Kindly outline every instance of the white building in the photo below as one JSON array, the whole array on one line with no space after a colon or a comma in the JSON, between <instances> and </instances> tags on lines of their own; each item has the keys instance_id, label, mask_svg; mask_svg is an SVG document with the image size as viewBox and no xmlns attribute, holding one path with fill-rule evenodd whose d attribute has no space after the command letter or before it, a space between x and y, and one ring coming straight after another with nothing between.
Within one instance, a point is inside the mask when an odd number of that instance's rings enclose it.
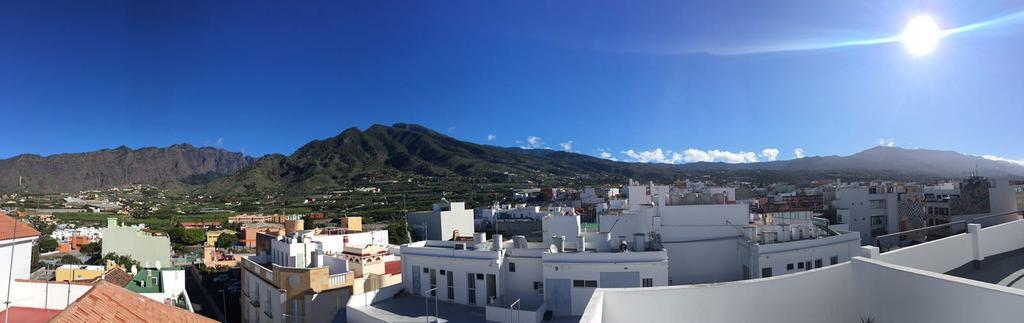
<instances>
[{"instance_id":1,"label":"white building","mask_svg":"<svg viewBox=\"0 0 1024 323\"><path fill-rule=\"evenodd\" d=\"M407 221L409 225L409 229L415 240L452 240L456 236L471 236L474 232L474 217L473 210L465 209L465 202L450 202L442 200L442 201L433 205L433 211L428 211L412 212L407 215Z\"/></svg>"},{"instance_id":2,"label":"white building","mask_svg":"<svg viewBox=\"0 0 1024 323\"><path fill-rule=\"evenodd\" d=\"M869 245L874 243L874 237L900 231L899 226L899 203L903 193L902 188L894 185L884 184L886 185L870 185L862 186L858 185L841 187L836 190L836 200L832 201L833 208L837 209L837 213L840 219L839 223L847 224L850 230L860 233L862 245Z\"/></svg>"},{"instance_id":3,"label":"white building","mask_svg":"<svg viewBox=\"0 0 1024 323\"><path fill-rule=\"evenodd\" d=\"M65 228L55 229L51 234L51 238L52 238L58 241L66 241L70 238L76 236L81 236L89 238L91 240L95 240L102 239L102 229L94 227L79 227L77 228Z\"/></svg>"},{"instance_id":4,"label":"white building","mask_svg":"<svg viewBox=\"0 0 1024 323\"><path fill-rule=\"evenodd\" d=\"M500 234L487 241L482 233L475 234L473 240L453 241L423 241L401 246L403 281L405 289L415 295L431 297L430 291L436 288L436 297L441 301L486 308L488 320L514 303L520 305L523 317L536 318L527 321L539 321L545 311L550 311L556 316L572 316L582 314L591 293L598 287L628 287L663 286L667 284L668 262L666 253L655 244L650 244L643 235L623 241L605 234L579 231L579 216L552 215L544 219L545 234L554 236L545 243L528 243L522 235L506 241Z\"/></svg>"},{"instance_id":5,"label":"white building","mask_svg":"<svg viewBox=\"0 0 1024 323\"><path fill-rule=\"evenodd\" d=\"M0 296L6 297L9 283L8 279L15 281L19 279L26 279L30 278L31 261L32 247L35 241L39 238L40 232L28 225L4 214L0 213L0 263L5 265L0 266L0 275L6 282L0 285Z\"/></svg>"},{"instance_id":6,"label":"white building","mask_svg":"<svg viewBox=\"0 0 1024 323\"><path fill-rule=\"evenodd\" d=\"M790 215L778 214L767 219L753 219L746 204L669 205L670 196L638 196L634 194L638 199L654 201L647 204L634 204L630 198L629 209L619 214L603 215L599 217L599 231L608 233L613 237L628 237L635 233L645 233L653 240L660 241L669 256L669 285L733 281L759 277L763 274L777 275L806 268L806 263L827 265L850 260L849 249L857 245L849 243L855 234L825 228L820 224L815 224L809 212L795 219ZM783 230L778 224L806 227L807 238L800 233L780 236ZM752 235L746 232L752 223L755 227ZM772 232L768 240L764 240L764 231Z\"/></svg>"}]
</instances>

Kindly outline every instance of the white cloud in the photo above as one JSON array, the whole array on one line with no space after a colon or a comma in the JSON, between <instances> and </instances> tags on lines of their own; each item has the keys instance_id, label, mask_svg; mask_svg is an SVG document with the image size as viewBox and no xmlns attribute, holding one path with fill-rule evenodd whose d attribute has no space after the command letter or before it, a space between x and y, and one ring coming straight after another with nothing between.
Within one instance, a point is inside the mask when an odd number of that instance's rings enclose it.
<instances>
[{"instance_id":1,"label":"white cloud","mask_svg":"<svg viewBox=\"0 0 1024 323\"><path fill-rule=\"evenodd\" d=\"M600 154L600 158L615 161L617 161L617 159L613 157L612 158L612 154L606 151L601 151Z\"/></svg>"},{"instance_id":2,"label":"white cloud","mask_svg":"<svg viewBox=\"0 0 1024 323\"><path fill-rule=\"evenodd\" d=\"M215 146L223 146L224 142L224 139L222 138L218 138L215 143Z\"/></svg>"},{"instance_id":3,"label":"white cloud","mask_svg":"<svg viewBox=\"0 0 1024 323\"><path fill-rule=\"evenodd\" d=\"M670 151L664 151L660 148L650 151L641 151L637 152L632 149L621 152L623 154L629 157L633 161L645 163L677 163L683 160L683 156L678 153Z\"/></svg>"},{"instance_id":4,"label":"white cloud","mask_svg":"<svg viewBox=\"0 0 1024 323\"><path fill-rule=\"evenodd\" d=\"M684 151L684 161L689 162L714 162L737 163L757 162L758 161L756 153L751 152L735 152L716 150L718 149L705 151L691 148Z\"/></svg>"},{"instance_id":5,"label":"white cloud","mask_svg":"<svg viewBox=\"0 0 1024 323\"><path fill-rule=\"evenodd\" d=\"M572 151L572 148L573 142L571 139L570 141L561 143L559 144L563 151Z\"/></svg>"},{"instance_id":6,"label":"white cloud","mask_svg":"<svg viewBox=\"0 0 1024 323\"><path fill-rule=\"evenodd\" d=\"M767 148L763 150L762 151L760 155L761 156L767 158L768 161L775 161L780 152L777 148Z\"/></svg>"},{"instance_id":7,"label":"white cloud","mask_svg":"<svg viewBox=\"0 0 1024 323\"><path fill-rule=\"evenodd\" d=\"M980 157L988 160L999 161L1007 162L1022 166L1024 166L1024 159L1018 160L1011 159L997 156L989 155L984 155Z\"/></svg>"},{"instance_id":8,"label":"white cloud","mask_svg":"<svg viewBox=\"0 0 1024 323\"><path fill-rule=\"evenodd\" d=\"M895 140L892 138L881 138L883 139L879 139L878 146L894 147L895 143Z\"/></svg>"},{"instance_id":9,"label":"white cloud","mask_svg":"<svg viewBox=\"0 0 1024 323\"><path fill-rule=\"evenodd\" d=\"M487 141L494 141L496 139L496 135L492 134L488 134L490 135L487 135Z\"/></svg>"},{"instance_id":10,"label":"white cloud","mask_svg":"<svg viewBox=\"0 0 1024 323\"><path fill-rule=\"evenodd\" d=\"M527 149L533 149L546 148L543 143L542 138L535 136L529 136L527 139L527 145L520 148Z\"/></svg>"},{"instance_id":11,"label":"white cloud","mask_svg":"<svg viewBox=\"0 0 1024 323\"><path fill-rule=\"evenodd\" d=\"M797 159L798 158L803 158L804 156L804 150L801 148L795 148L793 151L793 152Z\"/></svg>"}]
</instances>

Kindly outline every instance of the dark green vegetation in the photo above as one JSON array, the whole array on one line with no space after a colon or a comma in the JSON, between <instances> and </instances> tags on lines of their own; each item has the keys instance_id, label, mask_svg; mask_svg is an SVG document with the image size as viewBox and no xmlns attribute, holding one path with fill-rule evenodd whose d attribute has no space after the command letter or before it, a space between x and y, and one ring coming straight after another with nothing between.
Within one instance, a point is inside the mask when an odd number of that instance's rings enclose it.
<instances>
[{"instance_id":1,"label":"dark green vegetation","mask_svg":"<svg viewBox=\"0 0 1024 323\"><path fill-rule=\"evenodd\" d=\"M215 243L217 248L227 248L232 246L237 243L239 239L236 234L228 233L224 233L219 235Z\"/></svg>"}]
</instances>

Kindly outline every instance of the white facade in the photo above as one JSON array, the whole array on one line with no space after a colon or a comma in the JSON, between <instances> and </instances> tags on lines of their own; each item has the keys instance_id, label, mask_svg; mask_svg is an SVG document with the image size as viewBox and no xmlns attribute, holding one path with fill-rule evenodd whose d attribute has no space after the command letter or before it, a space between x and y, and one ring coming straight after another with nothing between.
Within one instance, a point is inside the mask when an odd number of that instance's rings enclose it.
<instances>
[{"instance_id":1,"label":"white facade","mask_svg":"<svg viewBox=\"0 0 1024 323\"><path fill-rule=\"evenodd\" d=\"M898 210L900 197L894 186L852 186L852 187L839 187L836 192L836 198L831 205L838 210L843 210L843 223L848 224L850 230L860 233L862 246L873 244L874 237L899 231L899 214Z\"/></svg>"},{"instance_id":2,"label":"white facade","mask_svg":"<svg viewBox=\"0 0 1024 323\"><path fill-rule=\"evenodd\" d=\"M464 202L444 202L433 204L433 211L412 212L407 215L407 221L409 224L409 229L414 236L427 240L451 240L457 231L459 236L471 236L474 232L474 217L473 210L466 210Z\"/></svg>"},{"instance_id":3,"label":"white facade","mask_svg":"<svg viewBox=\"0 0 1024 323\"><path fill-rule=\"evenodd\" d=\"M664 250L646 251L646 245L639 251L618 252L612 248L618 241L609 241L609 235L590 232L579 232L579 216L549 216L544 219L545 243L528 243L520 236L507 241L497 234L488 242L481 233L474 236L474 241L424 241L401 246L403 282L407 290L416 295L427 295L428 289L437 288L437 296L440 301L477 306L488 306L488 310L506 308L517 300L525 311L551 310L556 316L581 315L594 288L602 286L665 286L668 281L668 257ZM558 237L556 242L549 235Z\"/></svg>"},{"instance_id":4,"label":"white facade","mask_svg":"<svg viewBox=\"0 0 1024 323\"><path fill-rule=\"evenodd\" d=\"M609 232L613 239L620 237L628 238L637 232L658 234L669 258L669 277L672 284L705 283L737 280L741 278L738 261L736 240L742 233L741 228L749 222L750 216L747 206L734 204L714 205L684 205L650 206L636 205L631 202L631 210L620 215L607 215L599 217L599 232Z\"/></svg>"},{"instance_id":5,"label":"white facade","mask_svg":"<svg viewBox=\"0 0 1024 323\"><path fill-rule=\"evenodd\" d=\"M33 243L39 237L23 237L25 238L9 239L0 241L0 264L4 264L0 268L0 276L6 282L0 285L0 296L6 297L8 285L7 281L9 277L12 282L19 279L29 279L31 272L31 251ZM13 265L8 264L13 260Z\"/></svg>"}]
</instances>

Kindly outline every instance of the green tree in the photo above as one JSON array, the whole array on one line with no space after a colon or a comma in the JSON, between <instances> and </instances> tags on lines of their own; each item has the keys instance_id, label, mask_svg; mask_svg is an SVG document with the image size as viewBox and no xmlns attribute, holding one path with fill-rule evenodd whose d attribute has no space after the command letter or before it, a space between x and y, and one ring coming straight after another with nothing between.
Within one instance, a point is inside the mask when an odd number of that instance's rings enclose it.
<instances>
[{"instance_id":1,"label":"green tree","mask_svg":"<svg viewBox=\"0 0 1024 323\"><path fill-rule=\"evenodd\" d=\"M121 265L130 270L133 265L139 268L139 262L135 260L131 257L126 255L119 255L115 253L107 253L102 259L104 264L107 260L111 260L117 264Z\"/></svg>"},{"instance_id":2,"label":"green tree","mask_svg":"<svg viewBox=\"0 0 1024 323\"><path fill-rule=\"evenodd\" d=\"M199 229L183 229L182 233L180 238L182 243L189 245L193 245L201 243L206 240L206 236L203 230Z\"/></svg>"},{"instance_id":3,"label":"green tree","mask_svg":"<svg viewBox=\"0 0 1024 323\"><path fill-rule=\"evenodd\" d=\"M58 245L57 241L49 237L43 237L39 242L40 252L44 253L51 252L57 249Z\"/></svg>"},{"instance_id":4,"label":"green tree","mask_svg":"<svg viewBox=\"0 0 1024 323\"><path fill-rule=\"evenodd\" d=\"M61 265L62 264L82 264L82 262L79 258L72 255L65 255L60 258Z\"/></svg>"},{"instance_id":5,"label":"green tree","mask_svg":"<svg viewBox=\"0 0 1024 323\"><path fill-rule=\"evenodd\" d=\"M233 246L239 240L236 234L230 233L224 233L219 235L216 241L216 247L221 248L227 248Z\"/></svg>"},{"instance_id":6,"label":"green tree","mask_svg":"<svg viewBox=\"0 0 1024 323\"><path fill-rule=\"evenodd\" d=\"M102 244L93 242L94 243L90 243L86 244L80 246L80 252L84 254L95 254L100 252L101 250L101 245Z\"/></svg>"},{"instance_id":7,"label":"green tree","mask_svg":"<svg viewBox=\"0 0 1024 323\"><path fill-rule=\"evenodd\" d=\"M31 254L31 269L33 272L39 268L43 267L43 263L39 262L40 254L40 250L38 245L32 247Z\"/></svg>"},{"instance_id":8,"label":"green tree","mask_svg":"<svg viewBox=\"0 0 1024 323\"><path fill-rule=\"evenodd\" d=\"M387 228L389 232L388 231L388 236L391 244L404 244L409 242L407 229L407 224L403 218L398 217L392 219Z\"/></svg>"}]
</instances>

